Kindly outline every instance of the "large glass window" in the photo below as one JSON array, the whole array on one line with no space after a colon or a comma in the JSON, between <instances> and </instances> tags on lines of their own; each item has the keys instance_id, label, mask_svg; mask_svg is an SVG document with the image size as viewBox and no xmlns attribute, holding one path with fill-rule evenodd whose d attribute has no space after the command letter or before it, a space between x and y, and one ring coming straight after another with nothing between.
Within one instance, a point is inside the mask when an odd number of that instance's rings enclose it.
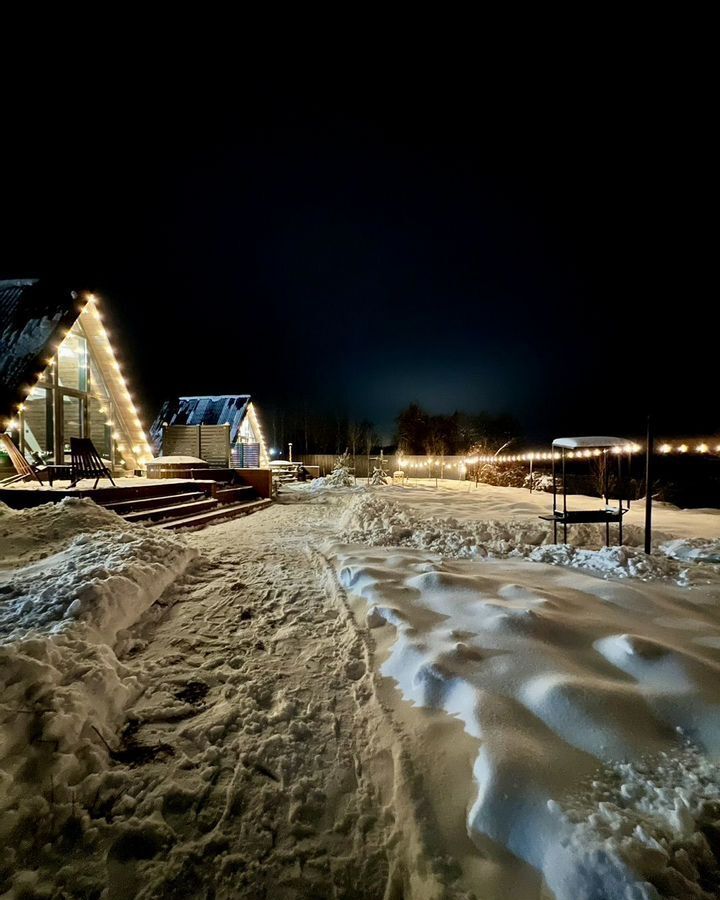
<instances>
[{"instance_id":1,"label":"large glass window","mask_svg":"<svg viewBox=\"0 0 720 900\"><path fill-rule=\"evenodd\" d=\"M109 397L109 393L95 361L91 355L89 359L90 367L89 385L88 390L96 395L101 395L104 397Z\"/></svg>"},{"instance_id":2,"label":"large glass window","mask_svg":"<svg viewBox=\"0 0 720 900\"><path fill-rule=\"evenodd\" d=\"M58 352L58 381L61 386L80 391L88 391L88 352L86 339L82 334L75 332L70 332L61 345Z\"/></svg>"},{"instance_id":3,"label":"large glass window","mask_svg":"<svg viewBox=\"0 0 720 900\"><path fill-rule=\"evenodd\" d=\"M70 437L82 437L82 422L83 402L81 398L69 395L62 395L63 425L63 448L67 461L70 457Z\"/></svg>"},{"instance_id":4,"label":"large glass window","mask_svg":"<svg viewBox=\"0 0 720 900\"><path fill-rule=\"evenodd\" d=\"M108 409L108 401L89 396L88 401L88 435L93 442L101 457L107 460L111 460L112 432Z\"/></svg>"},{"instance_id":5,"label":"large glass window","mask_svg":"<svg viewBox=\"0 0 720 900\"><path fill-rule=\"evenodd\" d=\"M23 418L24 426L23 433L25 454L45 462L51 461L53 456L53 390L36 386L25 400Z\"/></svg>"}]
</instances>

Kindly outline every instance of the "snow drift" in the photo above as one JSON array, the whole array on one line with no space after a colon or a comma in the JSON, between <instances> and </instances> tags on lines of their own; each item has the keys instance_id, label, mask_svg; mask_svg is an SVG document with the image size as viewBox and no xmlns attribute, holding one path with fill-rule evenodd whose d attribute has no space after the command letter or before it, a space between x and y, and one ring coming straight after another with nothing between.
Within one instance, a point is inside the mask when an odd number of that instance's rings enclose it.
<instances>
[{"instance_id":1,"label":"snow drift","mask_svg":"<svg viewBox=\"0 0 720 900\"><path fill-rule=\"evenodd\" d=\"M642 552L643 529L630 523L625 530L626 546L604 548L605 527L586 524L572 527L568 544L553 545L551 524L538 519L533 505L518 495L512 502L528 506L526 514L481 519L483 496L462 496L461 517L452 516L453 495L396 494L398 503L387 490L350 497L340 522L342 543L328 547L344 589L364 602L364 614L378 646L381 674L395 681L404 700L417 707L442 711L459 720L478 746L472 772L463 773L463 756L449 763L452 748L442 744L429 751L447 766L449 779L465 778L466 805L457 809L483 853L488 837L535 868L557 900L654 900L659 897L712 898L720 891L720 564L720 535L676 538L657 532L652 554ZM428 727L418 713L417 731ZM423 744L432 748L432 731Z\"/></svg>"},{"instance_id":2,"label":"snow drift","mask_svg":"<svg viewBox=\"0 0 720 900\"><path fill-rule=\"evenodd\" d=\"M406 507L375 492L364 492L352 499L341 519L343 540L375 546L393 546L427 550L453 559L507 558L521 557L535 561L587 570L604 577L653 579L658 578L671 580L683 586L693 583L720 582L720 540L666 540L667 535L656 535L656 552L649 556L641 549L644 542L643 528L628 524L624 530L625 546L604 548L605 526L588 524L574 525L570 531L568 544L552 545L552 526L538 519L477 520L461 521L453 517L424 516L415 509Z\"/></svg>"},{"instance_id":3,"label":"snow drift","mask_svg":"<svg viewBox=\"0 0 720 900\"><path fill-rule=\"evenodd\" d=\"M137 677L116 658L113 648L120 634L136 622L197 555L179 538L157 530L130 524L87 499L67 499L61 502L16 512L0 504L0 780L2 784L0 807L0 840L10 842L27 819L42 812L38 795L50 784L76 784L88 774L103 767L106 753L97 733L111 743L125 707L139 693Z\"/></svg>"},{"instance_id":4,"label":"snow drift","mask_svg":"<svg viewBox=\"0 0 720 900\"><path fill-rule=\"evenodd\" d=\"M720 774L720 617L715 586L681 590L665 581L613 582L520 559L446 560L416 549L373 549L343 544L330 547L344 589L365 601L368 626L376 635L390 627L394 638L379 638L387 650L380 672L396 682L406 701L457 716L477 743L477 756L467 788L469 833L491 838L542 872L546 882L560 900L603 898L712 897L719 878ZM447 757L448 747L436 747L438 758Z\"/></svg>"}]
</instances>

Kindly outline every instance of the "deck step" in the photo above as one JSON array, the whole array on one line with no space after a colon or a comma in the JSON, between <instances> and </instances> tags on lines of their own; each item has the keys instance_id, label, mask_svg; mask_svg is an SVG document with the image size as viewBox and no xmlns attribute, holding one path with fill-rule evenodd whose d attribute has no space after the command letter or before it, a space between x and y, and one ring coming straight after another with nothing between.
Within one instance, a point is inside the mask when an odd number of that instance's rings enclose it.
<instances>
[{"instance_id":1,"label":"deck step","mask_svg":"<svg viewBox=\"0 0 720 900\"><path fill-rule=\"evenodd\" d=\"M124 520L132 522L164 520L173 517L193 515L211 510L218 506L217 501L211 498L196 500L187 503L176 503L155 508L145 509L127 513L123 515Z\"/></svg>"},{"instance_id":2,"label":"deck step","mask_svg":"<svg viewBox=\"0 0 720 900\"><path fill-rule=\"evenodd\" d=\"M255 489L250 485L237 485L223 488L217 488L214 494L215 498L221 503L228 503L254 499L257 495Z\"/></svg>"},{"instance_id":3,"label":"deck step","mask_svg":"<svg viewBox=\"0 0 720 900\"><path fill-rule=\"evenodd\" d=\"M152 527L158 527L167 530L174 530L184 528L201 528L228 519L248 515L270 506L272 501L268 499L261 499L243 503L221 505L211 511L181 518L175 518L157 522L149 523Z\"/></svg>"},{"instance_id":4,"label":"deck step","mask_svg":"<svg viewBox=\"0 0 720 900\"><path fill-rule=\"evenodd\" d=\"M141 497L102 504L106 508L114 511L121 515L137 510L167 507L171 505L186 503L205 498L208 495L201 491L193 491L160 496Z\"/></svg>"}]
</instances>

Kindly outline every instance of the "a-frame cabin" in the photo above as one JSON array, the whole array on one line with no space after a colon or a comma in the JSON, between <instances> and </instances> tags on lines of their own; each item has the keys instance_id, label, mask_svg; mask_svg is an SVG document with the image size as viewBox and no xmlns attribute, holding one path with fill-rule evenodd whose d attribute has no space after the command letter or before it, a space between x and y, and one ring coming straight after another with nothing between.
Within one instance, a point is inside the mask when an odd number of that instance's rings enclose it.
<instances>
[{"instance_id":1,"label":"a-frame cabin","mask_svg":"<svg viewBox=\"0 0 720 900\"><path fill-rule=\"evenodd\" d=\"M90 437L100 455L114 472L130 474L144 468L152 458L152 450L99 310L97 298L92 294L73 290L49 281L26 279L0 282L0 428L9 433L26 458L57 466L69 463L70 437Z\"/></svg>"}]
</instances>

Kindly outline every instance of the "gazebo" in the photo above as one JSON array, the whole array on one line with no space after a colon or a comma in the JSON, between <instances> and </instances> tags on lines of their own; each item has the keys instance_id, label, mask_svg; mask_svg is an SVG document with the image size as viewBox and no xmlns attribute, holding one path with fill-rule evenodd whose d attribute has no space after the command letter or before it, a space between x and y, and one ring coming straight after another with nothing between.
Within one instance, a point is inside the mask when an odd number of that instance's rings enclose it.
<instances>
[{"instance_id":1,"label":"gazebo","mask_svg":"<svg viewBox=\"0 0 720 900\"><path fill-rule=\"evenodd\" d=\"M617 523L619 544L622 545L623 533L623 517L630 509L630 498L622 496L625 481L623 470L623 459L628 461L634 445L626 439L607 436L559 437L552 442L553 509L551 516L540 516L541 520L553 521L553 540L557 543L558 524L563 524L563 539L566 544L568 525L583 523L604 523L606 527L606 546L610 545L610 524ZM594 510L568 510L567 503L566 459L604 459L603 471L604 475L603 492L604 508ZM610 506L610 456L617 458L618 475L615 490L617 506ZM558 505L557 465L558 451L561 463L562 507Z\"/></svg>"}]
</instances>

